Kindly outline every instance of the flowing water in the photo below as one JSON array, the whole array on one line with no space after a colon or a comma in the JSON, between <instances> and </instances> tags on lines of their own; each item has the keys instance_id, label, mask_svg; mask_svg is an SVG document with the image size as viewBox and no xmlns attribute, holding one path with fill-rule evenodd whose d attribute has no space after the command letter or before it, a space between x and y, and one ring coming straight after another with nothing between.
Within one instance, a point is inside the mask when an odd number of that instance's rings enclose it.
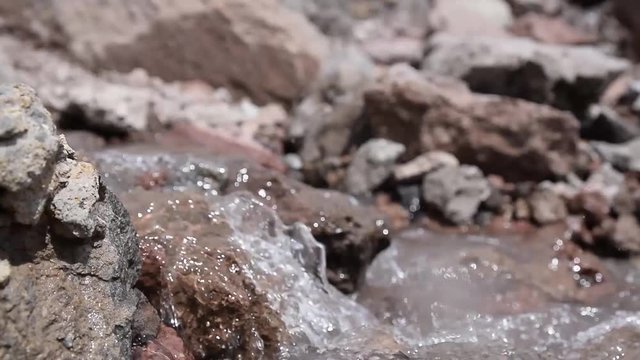
<instances>
[{"instance_id":1,"label":"flowing water","mask_svg":"<svg viewBox=\"0 0 640 360\"><path fill-rule=\"evenodd\" d=\"M365 285L356 295L346 296L328 285L325 276L324 250L304 225L284 226L272 209L260 202L260 197L244 192L221 196L218 190L224 181L241 181L252 173L229 174L224 162L186 155L107 151L93 156L111 187L120 193L134 218L151 216L168 206L176 211L176 200L199 205L187 207L197 215L178 214L161 220L177 222L171 226L157 222L154 226L163 228L163 236L182 236L192 252L211 251L207 246L218 246L207 232L190 230L195 220L200 228L223 222L230 228L223 245L237 252L239 271L255 285L257 292L265 295L269 306L281 317L288 335L279 351L281 358L300 359L576 359L637 359L640 354L640 264L627 260L600 260L573 245L562 228L552 228L507 236L437 234L417 227L395 235L391 246L377 257L367 272ZM209 271L220 266L205 257L173 258L173 267L188 261L188 266ZM258 343L253 352L256 358L264 358L264 344ZM179 320L169 317L168 322L180 328ZM171 314L171 297L164 302Z\"/></svg>"}]
</instances>

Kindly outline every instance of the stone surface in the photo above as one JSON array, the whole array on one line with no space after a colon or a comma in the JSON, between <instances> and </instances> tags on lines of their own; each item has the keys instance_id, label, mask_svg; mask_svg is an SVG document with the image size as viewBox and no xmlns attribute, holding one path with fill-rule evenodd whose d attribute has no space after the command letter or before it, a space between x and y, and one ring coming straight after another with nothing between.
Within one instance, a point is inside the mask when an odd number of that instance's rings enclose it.
<instances>
[{"instance_id":1,"label":"stone surface","mask_svg":"<svg viewBox=\"0 0 640 360\"><path fill-rule=\"evenodd\" d=\"M44 107L32 89L24 85L1 85L0 90L0 140L0 189L5 190L0 193L0 207L12 214L19 223L30 224L36 223L43 211L47 197L48 187L54 172L53 165L60 147L59 139L55 133L55 128L50 119L50 115Z\"/></svg>"},{"instance_id":2,"label":"stone surface","mask_svg":"<svg viewBox=\"0 0 640 360\"><path fill-rule=\"evenodd\" d=\"M433 37L430 42L428 55L423 64L423 68L444 75L457 77L468 83L471 89L478 92L512 96L536 102L549 104L579 114L584 113L586 105L596 102L608 83L630 66L626 60L609 56L592 47L571 47L540 44L527 39L509 38L498 41L490 37L476 36L461 37L442 34Z\"/></svg>"},{"instance_id":3,"label":"stone surface","mask_svg":"<svg viewBox=\"0 0 640 360\"><path fill-rule=\"evenodd\" d=\"M404 145L384 139L371 139L361 146L355 154L353 159L347 170L345 182L345 187L348 193L362 196L368 194L390 177L397 159L404 153L405 149Z\"/></svg>"},{"instance_id":4,"label":"stone surface","mask_svg":"<svg viewBox=\"0 0 640 360\"><path fill-rule=\"evenodd\" d=\"M531 216L536 223L544 225L561 221L567 217L567 209L564 200L552 190L542 188L536 190L528 199L531 211Z\"/></svg>"},{"instance_id":5,"label":"stone surface","mask_svg":"<svg viewBox=\"0 0 640 360\"><path fill-rule=\"evenodd\" d=\"M175 360L194 360L193 356L186 348L181 338L177 334L175 330L165 325L162 325L156 338L143 348L137 348L135 354L134 352L133 360L164 360L168 359Z\"/></svg>"},{"instance_id":6,"label":"stone surface","mask_svg":"<svg viewBox=\"0 0 640 360\"><path fill-rule=\"evenodd\" d=\"M120 136L135 132L154 130L160 127L182 122L195 122L220 129L231 136L246 141L262 140L264 130L283 128L288 120L283 107L273 104L260 107L246 99L235 102L228 90L222 89L215 90L202 82L166 82L148 75L145 71L137 70L127 74L108 73L98 76L57 54L36 48L3 34L0 38L0 82L25 82L36 89L45 106L53 113L55 122L65 128L90 130L105 136Z\"/></svg>"},{"instance_id":7,"label":"stone surface","mask_svg":"<svg viewBox=\"0 0 640 360\"><path fill-rule=\"evenodd\" d=\"M3 277L9 264L10 277L0 288L0 358L23 359L114 359L131 358L133 316L140 294L133 286L138 276L139 264L138 241L126 210L113 194L102 184L91 164L76 162L74 152L62 139L55 136L55 129L50 116L42 107L33 90L22 85L10 85L1 87L2 99L0 109L5 125L17 120L24 130L0 147L0 160L4 165L0 168L2 187L13 192L3 194L2 203L5 210L14 210L4 214L6 218L0 225L0 253L2 257ZM60 236L52 228L57 225L76 230L78 225L86 225L87 213L101 221L100 229L81 241L70 240ZM26 216L20 209L26 200L33 204L47 204L48 208ZM52 213L51 199L58 197L67 212L55 218ZM76 182L85 180L84 173L89 174L90 188L98 192L85 194L86 188ZM80 205L75 199L87 201ZM19 164L21 168L10 167Z\"/></svg>"},{"instance_id":8,"label":"stone surface","mask_svg":"<svg viewBox=\"0 0 640 360\"><path fill-rule=\"evenodd\" d=\"M515 15L519 16L530 12L546 14L551 15L555 15L559 13L562 7L562 0L507 0L509 4L510 4Z\"/></svg>"},{"instance_id":9,"label":"stone surface","mask_svg":"<svg viewBox=\"0 0 640 360\"><path fill-rule=\"evenodd\" d=\"M365 95L365 115L374 137L385 138L404 144L408 149L403 158L407 160L427 151L438 150L450 152L463 163L476 165L486 173L500 175L509 180L538 180L566 175L573 169L578 145L578 121L569 114L546 106L513 99L473 94L458 83L436 77L425 76L414 69L404 65L395 65L383 74L374 85L370 86Z\"/></svg>"},{"instance_id":10,"label":"stone surface","mask_svg":"<svg viewBox=\"0 0 640 360\"><path fill-rule=\"evenodd\" d=\"M248 0L199 1L195 0L177 2L167 1L151 1L129 2L93 0L79 4L54 1L9 1L2 4L0 11L5 27L25 32L45 43L66 48L73 56L90 66L125 71L142 68L166 80L190 80L198 78L218 86L237 87L262 103L270 99L294 100L302 95L319 70L321 60L327 50L326 39L301 15L287 9L274 0L257 2Z\"/></svg>"},{"instance_id":11,"label":"stone surface","mask_svg":"<svg viewBox=\"0 0 640 360\"><path fill-rule=\"evenodd\" d=\"M481 203L489 197L490 193L490 189L489 184L482 173L478 168L471 166L463 165L458 167L452 166L443 167L425 175L422 187L422 192L423 198L427 204L434 207L448 220L459 225L470 224Z\"/></svg>"}]
</instances>

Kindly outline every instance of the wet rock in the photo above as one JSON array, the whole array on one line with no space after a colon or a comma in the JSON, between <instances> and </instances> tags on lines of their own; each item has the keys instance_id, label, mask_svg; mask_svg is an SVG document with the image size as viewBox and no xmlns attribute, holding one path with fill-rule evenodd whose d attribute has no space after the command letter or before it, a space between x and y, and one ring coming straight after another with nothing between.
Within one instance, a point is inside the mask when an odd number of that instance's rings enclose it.
<instances>
[{"instance_id":1,"label":"wet rock","mask_svg":"<svg viewBox=\"0 0 640 360\"><path fill-rule=\"evenodd\" d=\"M591 191L583 191L570 200L568 203L569 210L573 213L583 215L585 223L589 226L594 226L602 223L607 219L611 211L610 201L601 192Z\"/></svg>"},{"instance_id":2,"label":"wet rock","mask_svg":"<svg viewBox=\"0 0 640 360\"><path fill-rule=\"evenodd\" d=\"M458 166L459 164L458 160L452 155L446 152L438 151L432 151L421 155L406 163L398 165L396 165L393 171L395 180L400 181L405 181L418 178L432 171L445 166Z\"/></svg>"},{"instance_id":3,"label":"wet rock","mask_svg":"<svg viewBox=\"0 0 640 360\"><path fill-rule=\"evenodd\" d=\"M327 259L327 275L330 282L343 292L351 293L359 286L368 265L378 253L389 245L389 232L386 228L383 214L371 207L361 205L354 198L335 191L315 189L276 173L253 167L246 167L240 164L230 164L229 173L234 182L230 182L222 191L225 193L248 190L274 209L285 224L301 222L309 227L313 236L325 246Z\"/></svg>"},{"instance_id":4,"label":"wet rock","mask_svg":"<svg viewBox=\"0 0 640 360\"><path fill-rule=\"evenodd\" d=\"M149 1L130 3L94 1L78 6L52 1L9 1L0 8L6 27L26 32L44 42L66 48L72 55L91 67L124 71L142 68L166 80L190 80L197 77L213 85L239 88L261 102L273 99L290 101L299 98L319 71L321 59L327 52L326 39L302 16L281 6L277 1L256 2L252 1L225 1L207 2L191 1L178 3L168 2L157 3Z\"/></svg>"},{"instance_id":5,"label":"wet rock","mask_svg":"<svg viewBox=\"0 0 640 360\"><path fill-rule=\"evenodd\" d=\"M0 238L10 240L0 242L4 276L9 276L5 269L10 268L10 278L0 288L0 358L24 359L39 358L81 359L127 358L131 357L132 319L140 294L133 287L138 275L139 259L137 239L126 211L118 200L100 181L91 165L77 161L73 151L62 139L54 135L55 129L50 116L41 106L32 89L22 85L2 86L2 99L0 110L8 123L19 119L25 131L0 148L0 161L6 166L0 169L2 186L11 191L3 193L2 204L8 211L6 220L0 223ZM101 226L83 241L69 241L52 228L57 225L83 236L87 235L88 218L99 219ZM51 208L42 211L42 205L55 203L66 211L55 216ZM20 211L26 200L30 205L41 204L37 212Z\"/></svg>"},{"instance_id":6,"label":"wet rock","mask_svg":"<svg viewBox=\"0 0 640 360\"><path fill-rule=\"evenodd\" d=\"M65 137L69 146L79 152L91 152L99 150L107 146L106 140L98 135L88 131L80 131L64 131Z\"/></svg>"},{"instance_id":7,"label":"wet rock","mask_svg":"<svg viewBox=\"0 0 640 360\"><path fill-rule=\"evenodd\" d=\"M580 347L573 354L569 354L566 358L571 360L575 359L588 360L596 360L606 358L626 357L633 358L640 357L640 333L637 328L633 325L622 326L618 325L613 325L614 328L604 334L600 331L593 331L586 341L582 342Z\"/></svg>"},{"instance_id":8,"label":"wet rock","mask_svg":"<svg viewBox=\"0 0 640 360\"><path fill-rule=\"evenodd\" d=\"M592 142L592 144L600 155L607 161L613 165L613 166L622 171L633 171L640 172L640 138L636 138L623 144L611 144L600 142Z\"/></svg>"},{"instance_id":9,"label":"wet rock","mask_svg":"<svg viewBox=\"0 0 640 360\"><path fill-rule=\"evenodd\" d=\"M379 186L388 179L398 158L404 153L405 149L404 145L384 139L371 139L364 144L359 148L347 170L345 182L345 187L348 192L354 195L366 195Z\"/></svg>"},{"instance_id":10,"label":"wet rock","mask_svg":"<svg viewBox=\"0 0 640 360\"><path fill-rule=\"evenodd\" d=\"M567 209L564 200L552 190L541 188L543 189L538 189L529 197L528 202L530 206L532 219L539 224L548 224L564 220L567 216Z\"/></svg>"},{"instance_id":11,"label":"wet rock","mask_svg":"<svg viewBox=\"0 0 640 360\"><path fill-rule=\"evenodd\" d=\"M186 348L182 340L178 335L175 330L165 325L161 325L157 336L154 340L150 342L144 347L136 349L133 358L135 360L163 360L167 359L176 360L194 360L193 356Z\"/></svg>"},{"instance_id":12,"label":"wet rock","mask_svg":"<svg viewBox=\"0 0 640 360\"><path fill-rule=\"evenodd\" d=\"M432 30L462 35L473 35L482 34L489 35L504 34L506 27L510 25L513 20L511 10L506 2L502 0L435 0L429 15Z\"/></svg>"},{"instance_id":13,"label":"wet rock","mask_svg":"<svg viewBox=\"0 0 640 360\"><path fill-rule=\"evenodd\" d=\"M608 83L629 67L629 63L625 60L609 56L592 47L571 47L540 44L527 39L507 38L497 41L493 38L480 36L466 37L446 35L437 35L431 39L429 54L423 64L423 68L444 75L457 77L468 83L471 89L478 92L511 96L550 105L582 115L587 105L596 102Z\"/></svg>"},{"instance_id":14,"label":"wet rock","mask_svg":"<svg viewBox=\"0 0 640 360\"><path fill-rule=\"evenodd\" d=\"M133 316L133 323L132 327L133 335L133 345L142 345L162 335L158 333L161 328L161 321L156 310L145 296L141 296L138 302L137 308Z\"/></svg>"},{"instance_id":15,"label":"wet rock","mask_svg":"<svg viewBox=\"0 0 640 360\"><path fill-rule=\"evenodd\" d=\"M481 203L489 197L490 193L490 187L481 170L472 166L463 165L459 167L450 166L441 168L425 175L422 187L423 197L426 203L434 207L443 214L446 219L456 224L463 225L471 222Z\"/></svg>"},{"instance_id":16,"label":"wet rock","mask_svg":"<svg viewBox=\"0 0 640 360\"><path fill-rule=\"evenodd\" d=\"M640 51L640 39L637 35L640 28L640 6L635 0L613 0L613 11L615 15L628 29L631 36L632 45L636 52Z\"/></svg>"},{"instance_id":17,"label":"wet rock","mask_svg":"<svg viewBox=\"0 0 640 360\"><path fill-rule=\"evenodd\" d=\"M450 152L463 163L476 165L487 173L501 175L507 180L539 180L566 175L573 169L578 143L578 122L569 114L548 107L519 100L490 96L476 95L466 90L463 85L436 77L424 76L406 65L395 65L383 74L374 85L370 86L365 95L365 116L375 137L386 138L403 144L408 148L403 159L409 159L427 151L438 150Z\"/></svg>"},{"instance_id":18,"label":"wet rock","mask_svg":"<svg viewBox=\"0 0 640 360\"><path fill-rule=\"evenodd\" d=\"M593 105L589 108L586 120L581 125L581 134L583 138L611 143L623 143L631 140L640 135L640 127L624 119L613 109L605 106L597 105Z\"/></svg>"},{"instance_id":19,"label":"wet rock","mask_svg":"<svg viewBox=\"0 0 640 360\"><path fill-rule=\"evenodd\" d=\"M560 18L549 17L536 14L529 14L517 19L510 28L511 33L518 36L530 38L539 42L550 44L569 45L580 45L594 43L598 40L596 36L585 32L577 28L572 26L564 20Z\"/></svg>"},{"instance_id":20,"label":"wet rock","mask_svg":"<svg viewBox=\"0 0 640 360\"><path fill-rule=\"evenodd\" d=\"M1 85L0 90L0 138L2 142L0 146L0 188L5 190L0 193L1 207L13 215L18 222L26 224L33 224L37 222L44 209L47 198L48 187L54 172L53 166L60 146L59 139L55 133L55 127L50 120L50 116L32 89L24 85Z\"/></svg>"}]
</instances>

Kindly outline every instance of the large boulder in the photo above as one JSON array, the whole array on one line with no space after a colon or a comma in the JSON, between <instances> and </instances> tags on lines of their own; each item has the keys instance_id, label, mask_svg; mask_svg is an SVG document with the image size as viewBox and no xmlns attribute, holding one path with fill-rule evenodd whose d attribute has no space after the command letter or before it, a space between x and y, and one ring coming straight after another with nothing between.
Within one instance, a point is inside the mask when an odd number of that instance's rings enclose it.
<instances>
[{"instance_id":1,"label":"large boulder","mask_svg":"<svg viewBox=\"0 0 640 360\"><path fill-rule=\"evenodd\" d=\"M579 139L578 132L578 121L568 113L556 110L550 107L516 99L474 94L458 83L432 76L426 76L407 66L398 65L389 69L365 92L365 116L374 136L389 139L406 145L405 159L410 159L426 151L439 150L451 152L463 163L476 165L489 174L497 174L513 180L554 178L568 174L573 168Z\"/></svg>"},{"instance_id":2,"label":"large boulder","mask_svg":"<svg viewBox=\"0 0 640 360\"><path fill-rule=\"evenodd\" d=\"M140 264L137 239L127 212L119 201L105 186L92 165L78 160L63 138L57 136L50 116L32 90L24 85L2 85L0 89L0 112L2 119L0 150L0 248L0 261L3 275L0 283L0 358L23 359L121 359L130 357L133 334L133 316L141 295L134 287Z\"/></svg>"},{"instance_id":3,"label":"large boulder","mask_svg":"<svg viewBox=\"0 0 640 360\"><path fill-rule=\"evenodd\" d=\"M223 0L153 1L149 0L132 2L94 0L77 3L35 0L31 1L11 1L0 3L0 14L9 28L28 33L43 42L66 48L74 57L94 68L128 71L140 67L166 80L189 80L200 78L212 84L230 86L246 92L262 103L268 99L291 100L299 98L319 70L320 62L326 51L326 39L302 16L280 5L277 1Z\"/></svg>"},{"instance_id":4,"label":"large boulder","mask_svg":"<svg viewBox=\"0 0 640 360\"><path fill-rule=\"evenodd\" d=\"M516 97L540 103L550 104L582 115L588 105L597 101L607 85L618 75L629 68L629 63L625 60L610 56L593 47L572 47L542 44L523 38L495 38L483 36L457 36L442 34L433 37L430 41L430 50L423 64L424 69L444 75L456 77L465 81L473 91Z\"/></svg>"}]
</instances>

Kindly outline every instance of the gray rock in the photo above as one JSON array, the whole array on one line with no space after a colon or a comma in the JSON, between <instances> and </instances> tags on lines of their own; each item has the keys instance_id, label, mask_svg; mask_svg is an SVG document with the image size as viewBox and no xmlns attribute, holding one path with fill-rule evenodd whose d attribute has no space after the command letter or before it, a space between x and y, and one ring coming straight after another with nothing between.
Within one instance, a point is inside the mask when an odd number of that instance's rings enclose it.
<instances>
[{"instance_id":1,"label":"gray rock","mask_svg":"<svg viewBox=\"0 0 640 360\"><path fill-rule=\"evenodd\" d=\"M640 138L635 138L635 139L622 144L610 144L602 142L592 142L592 144L601 156L615 167L622 171L640 171Z\"/></svg>"},{"instance_id":2,"label":"gray rock","mask_svg":"<svg viewBox=\"0 0 640 360\"><path fill-rule=\"evenodd\" d=\"M481 170L474 166L463 165L458 167L452 166L444 167L427 174L424 179L423 184L423 197L426 203L434 207L442 213L446 219L456 224L470 224L481 203L489 197L491 191L489 183L484 176Z\"/></svg>"},{"instance_id":3,"label":"gray rock","mask_svg":"<svg viewBox=\"0 0 640 360\"><path fill-rule=\"evenodd\" d=\"M554 15L558 14L561 10L563 5L561 0L506 0L510 4L515 15L519 16L531 12L539 13L549 15Z\"/></svg>"},{"instance_id":4,"label":"gray rock","mask_svg":"<svg viewBox=\"0 0 640 360\"><path fill-rule=\"evenodd\" d=\"M93 235L96 224L96 219L91 212L99 198L99 179L97 170L90 163L71 161L68 164L64 163L60 163L57 168L56 179L61 185L55 192L51 201L50 210L52 216L56 221L55 228L59 235L67 237L75 237L85 239L89 238Z\"/></svg>"},{"instance_id":5,"label":"gray rock","mask_svg":"<svg viewBox=\"0 0 640 360\"><path fill-rule=\"evenodd\" d=\"M608 83L630 66L626 60L609 56L593 47L579 47L548 45L521 38L497 38L477 36L454 36L443 34L432 38L429 46L430 51L423 64L424 69L444 75L457 77L466 81L471 89L478 92L511 96L536 102L549 104L581 115L586 110L585 106L597 101Z\"/></svg>"},{"instance_id":6,"label":"gray rock","mask_svg":"<svg viewBox=\"0 0 640 360\"><path fill-rule=\"evenodd\" d=\"M0 110L8 120L20 122L27 131L0 147L0 178L4 188L17 190L8 194L3 194L2 205L11 210L0 223L0 264L0 359L124 359L131 357L132 321L140 293L134 288L140 264L137 238L126 211L116 197L100 183L95 169L87 163L77 162L73 151L62 137L57 136L50 116L41 106L32 89L18 85L0 87L2 96ZM69 241L54 230L58 225L81 237L92 233L92 241ZM37 212L25 212L21 207L26 201L41 205ZM101 219L100 231L91 231L92 222ZM48 201L53 205L44 213L41 208Z\"/></svg>"},{"instance_id":7,"label":"gray rock","mask_svg":"<svg viewBox=\"0 0 640 360\"><path fill-rule=\"evenodd\" d=\"M459 162L455 156L449 153L441 151L432 151L423 154L404 164L396 165L393 171L395 180L400 181L404 181L420 177L429 172L445 166L458 166Z\"/></svg>"},{"instance_id":8,"label":"gray rock","mask_svg":"<svg viewBox=\"0 0 640 360\"><path fill-rule=\"evenodd\" d=\"M564 220L568 214L567 208L563 199L553 191L549 189L538 189L531 194L531 195L528 199L529 206L533 220L539 224L548 224Z\"/></svg>"},{"instance_id":9,"label":"gray rock","mask_svg":"<svg viewBox=\"0 0 640 360\"><path fill-rule=\"evenodd\" d=\"M354 195L366 195L379 186L391 175L394 166L397 160L406 150L405 146L399 143L384 139L371 139L360 147L356 153L347 171L345 182L345 186L348 192Z\"/></svg>"},{"instance_id":10,"label":"gray rock","mask_svg":"<svg viewBox=\"0 0 640 360\"><path fill-rule=\"evenodd\" d=\"M32 89L24 85L1 85L0 90L0 121L3 125L0 129L0 136L3 140L0 144L0 189L6 190L0 194L0 207L12 214L18 222L25 224L32 224L37 222L44 209L49 184L53 175L53 166L60 144L48 112L37 97Z\"/></svg>"}]
</instances>

